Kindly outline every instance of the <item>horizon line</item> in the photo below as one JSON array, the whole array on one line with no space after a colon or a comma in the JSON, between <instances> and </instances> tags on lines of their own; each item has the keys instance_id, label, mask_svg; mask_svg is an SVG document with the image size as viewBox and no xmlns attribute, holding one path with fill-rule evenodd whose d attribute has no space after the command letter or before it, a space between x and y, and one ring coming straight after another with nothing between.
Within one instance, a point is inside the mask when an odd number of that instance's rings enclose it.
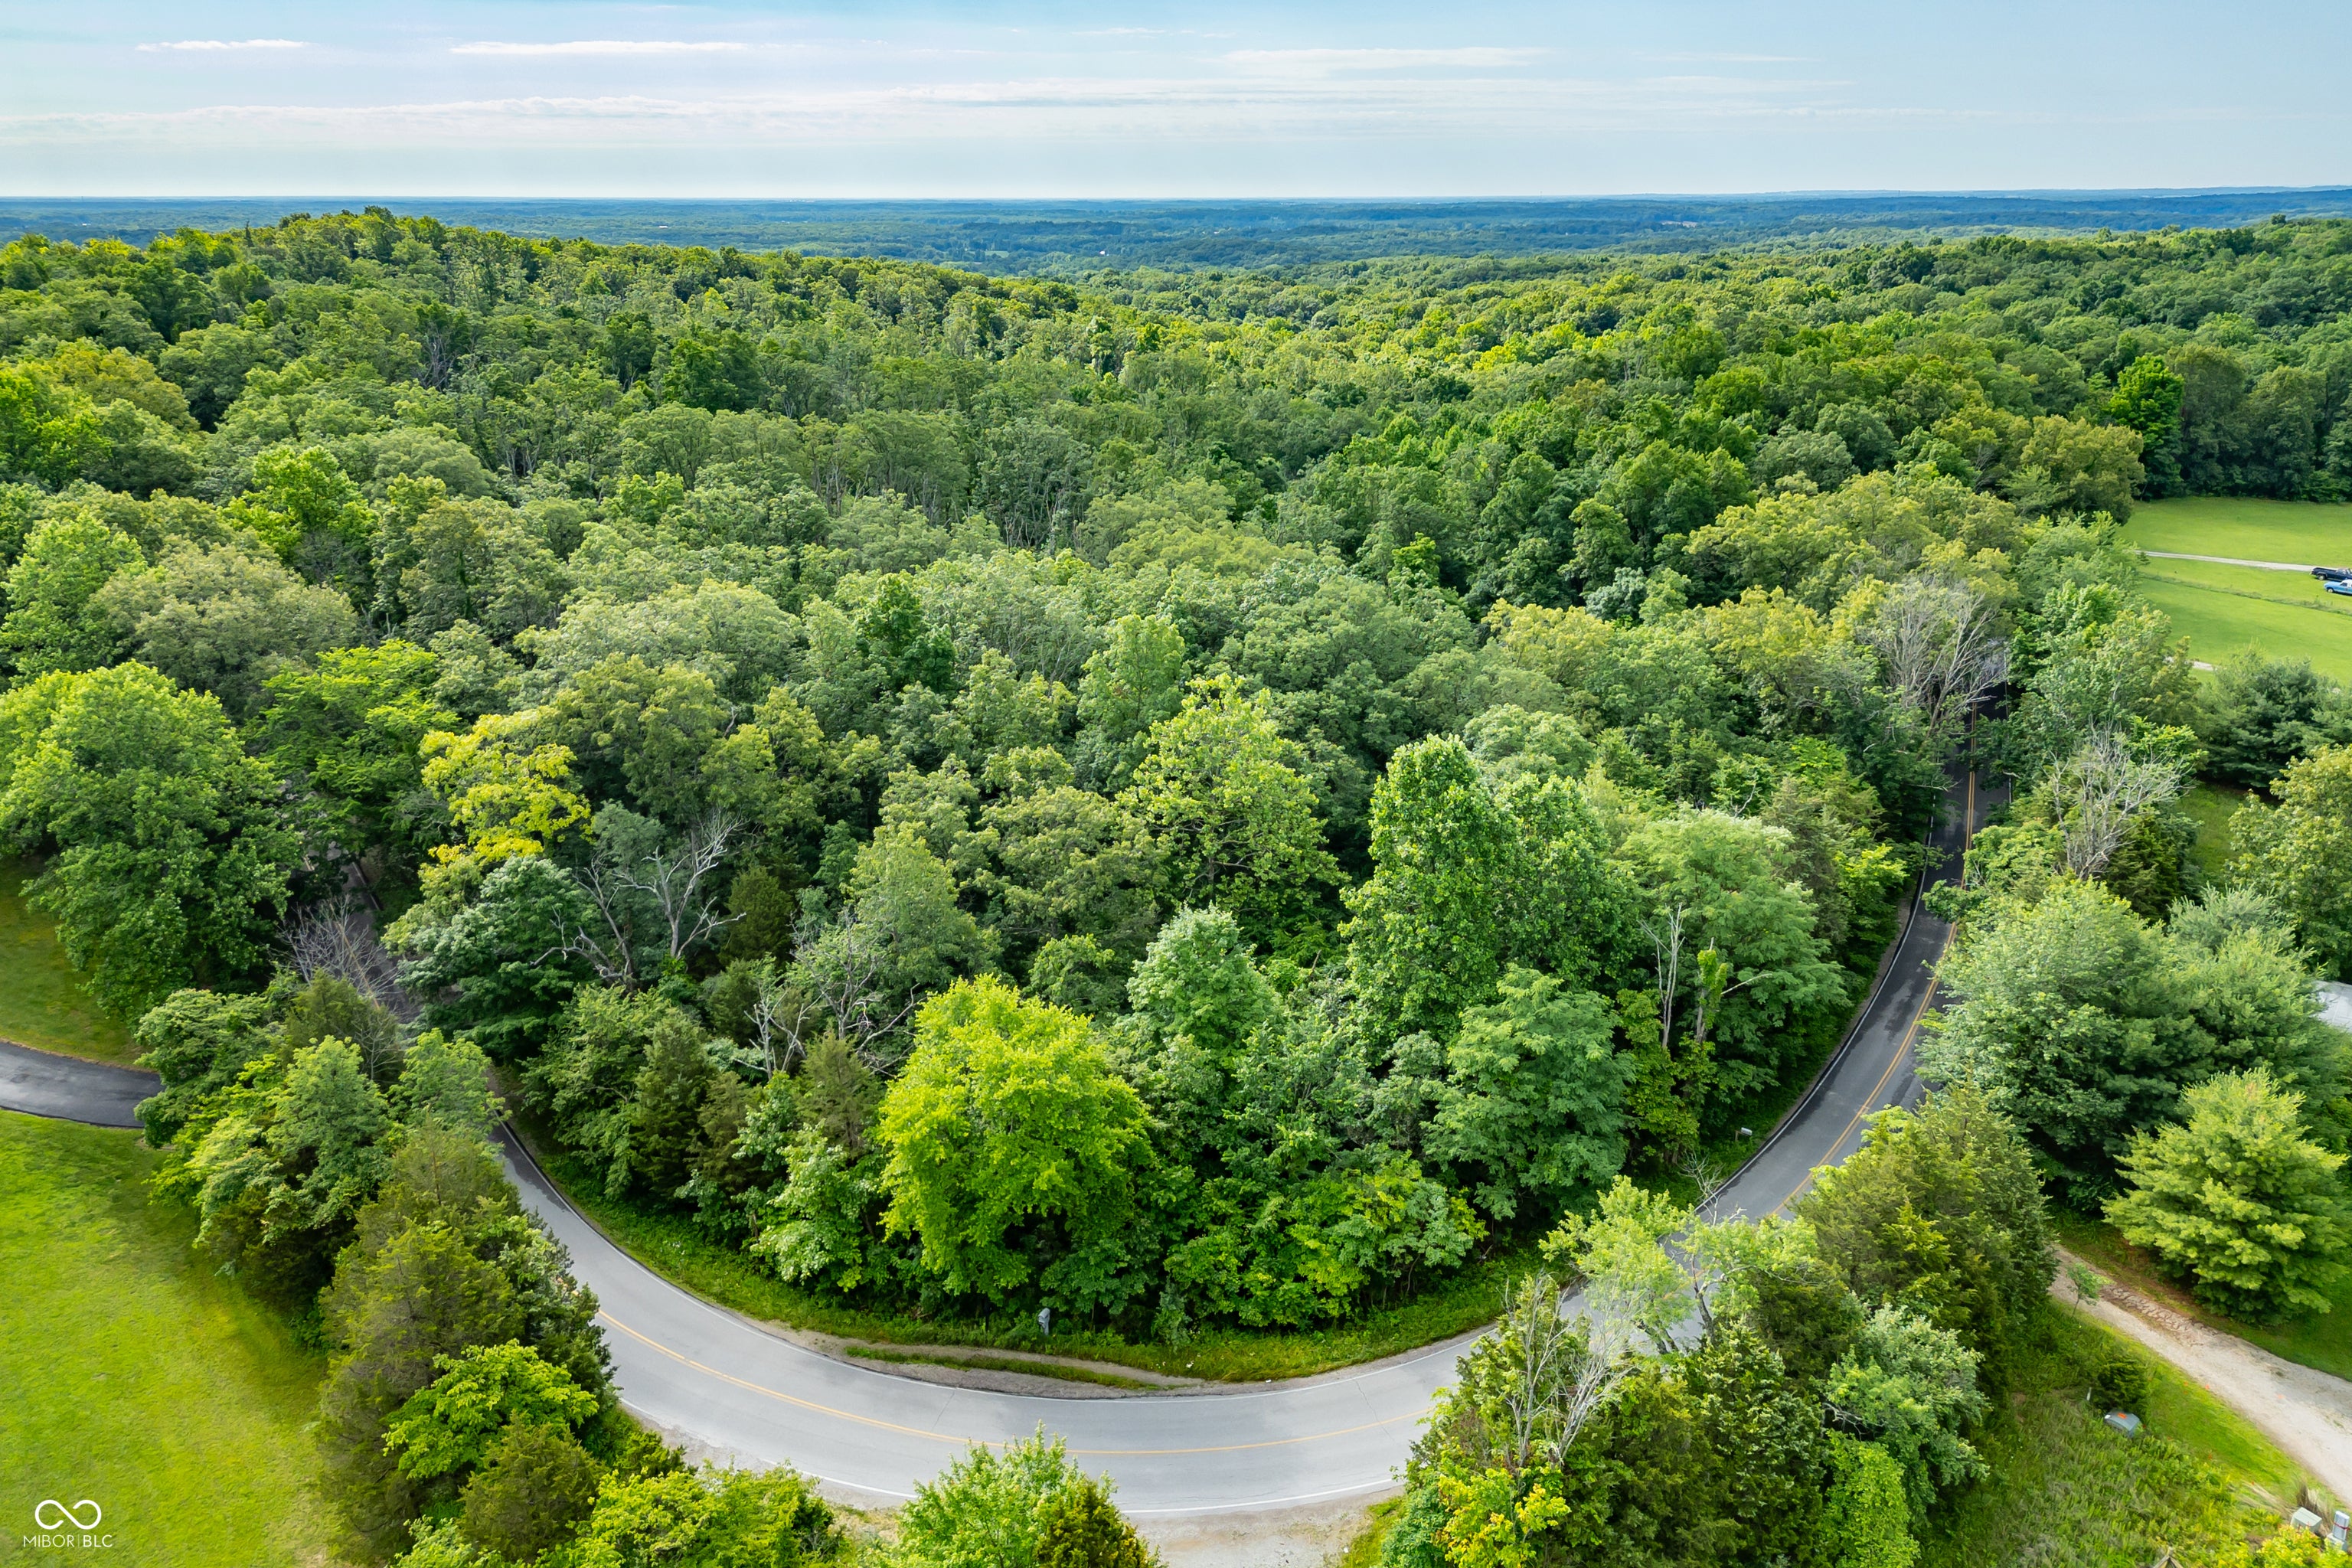
<instances>
[{"instance_id":1,"label":"horizon line","mask_svg":"<svg viewBox=\"0 0 2352 1568\"><path fill-rule=\"evenodd\" d=\"M0 205L317 201L348 203L499 202L562 204L612 202L703 205L735 203L803 203L1104 205L1149 203L1169 205L1326 203L1339 205L1400 203L1435 205L1568 203L1677 200L1737 200L1912 196L2010 198L2064 196L2164 196L2352 194L2352 183L2301 185L1926 187L1836 187L1709 191L1706 190L1487 195L744 195L686 196L653 194L543 195L516 194L259 192L189 195L121 194L70 195L0 194Z\"/></svg>"}]
</instances>

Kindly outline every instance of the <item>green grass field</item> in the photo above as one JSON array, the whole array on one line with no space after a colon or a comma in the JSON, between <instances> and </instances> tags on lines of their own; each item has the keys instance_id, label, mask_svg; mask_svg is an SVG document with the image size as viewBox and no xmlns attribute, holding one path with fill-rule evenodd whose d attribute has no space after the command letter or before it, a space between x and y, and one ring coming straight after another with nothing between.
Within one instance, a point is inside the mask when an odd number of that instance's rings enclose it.
<instances>
[{"instance_id":1,"label":"green grass field","mask_svg":"<svg viewBox=\"0 0 2352 1568\"><path fill-rule=\"evenodd\" d=\"M2271 658L2307 657L2317 670L2352 681L2352 600L2330 595L2309 574L2180 560L2149 559L2144 563L2140 591L2172 619L2175 634L2188 637L2193 658L2217 664L2250 647ZM2123 538L2140 549L2276 562L2352 565L2352 506L2221 498L2194 498L2149 503L2136 510Z\"/></svg>"},{"instance_id":2,"label":"green grass field","mask_svg":"<svg viewBox=\"0 0 2352 1568\"><path fill-rule=\"evenodd\" d=\"M142 1568L314 1563L323 1560L323 1529L307 1480L314 1463L307 1433L322 1363L295 1344L279 1321L215 1275L189 1247L194 1222L179 1205L151 1203L145 1179L155 1162L132 1134L0 1112L0 1562L78 1555ZM102 1552L41 1552L20 1544L42 1500L98 1501L115 1548Z\"/></svg>"},{"instance_id":3,"label":"green grass field","mask_svg":"<svg viewBox=\"0 0 2352 1568\"><path fill-rule=\"evenodd\" d=\"M22 862L0 862L0 1037L46 1050L112 1062L129 1063L138 1055L128 1028L96 1006L58 944L54 923L29 907L23 896L23 887L35 874L35 868Z\"/></svg>"},{"instance_id":4,"label":"green grass field","mask_svg":"<svg viewBox=\"0 0 2352 1568\"><path fill-rule=\"evenodd\" d=\"M2137 505L2124 532L2127 541L2139 548L2307 564L2352 565L2352 505L2242 498L2199 497L2146 502Z\"/></svg>"}]
</instances>

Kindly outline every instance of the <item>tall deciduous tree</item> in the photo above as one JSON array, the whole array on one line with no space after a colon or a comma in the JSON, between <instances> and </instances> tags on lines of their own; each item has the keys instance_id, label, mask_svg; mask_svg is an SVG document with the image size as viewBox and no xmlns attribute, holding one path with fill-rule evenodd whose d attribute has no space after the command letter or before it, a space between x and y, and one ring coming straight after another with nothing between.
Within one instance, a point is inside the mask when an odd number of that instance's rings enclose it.
<instances>
[{"instance_id":1,"label":"tall deciduous tree","mask_svg":"<svg viewBox=\"0 0 2352 1568\"><path fill-rule=\"evenodd\" d=\"M41 523L7 574L7 614L0 623L0 640L21 678L53 672L95 669L119 657L124 637L97 597L114 574L144 564L137 543L95 516L73 511Z\"/></svg>"},{"instance_id":2,"label":"tall deciduous tree","mask_svg":"<svg viewBox=\"0 0 2352 1568\"><path fill-rule=\"evenodd\" d=\"M372 848L412 842L416 818L426 816L419 747L425 733L454 729L459 719L434 696L438 661L428 650L394 637L375 646L341 648L321 654L314 666L288 668L269 677L259 731L270 759L285 776L302 779L327 806L338 841L355 857Z\"/></svg>"},{"instance_id":3,"label":"tall deciduous tree","mask_svg":"<svg viewBox=\"0 0 2352 1568\"><path fill-rule=\"evenodd\" d=\"M1150 729L1145 753L1121 802L1158 837L1164 858L1164 887L1171 904L1215 904L1230 909L1254 941L1270 945L1307 918L1322 888L1339 880L1338 867L1327 849L1304 752L1280 733L1265 694L1247 697L1229 677L1194 682L1178 712Z\"/></svg>"},{"instance_id":4,"label":"tall deciduous tree","mask_svg":"<svg viewBox=\"0 0 2352 1568\"><path fill-rule=\"evenodd\" d=\"M182 541L166 549L152 569L116 573L92 604L111 619L132 655L189 686L212 692L239 722L250 720L261 703L264 683L275 673L357 640L357 620L344 595L304 583L271 555L235 541L211 549Z\"/></svg>"},{"instance_id":5,"label":"tall deciduous tree","mask_svg":"<svg viewBox=\"0 0 2352 1568\"><path fill-rule=\"evenodd\" d=\"M267 764L245 753L215 699L183 690L152 668L131 663L89 673L48 675L0 699L0 826L22 847L53 854L31 896L56 918L68 955L109 1004L132 1015L192 979L235 979L258 964L287 899L299 840L283 823L278 780Z\"/></svg>"},{"instance_id":6,"label":"tall deciduous tree","mask_svg":"<svg viewBox=\"0 0 2352 1568\"><path fill-rule=\"evenodd\" d=\"M1690 1042L1664 1041L1670 1055L1686 1051L1706 1066L1704 1082L1714 1096L1733 1099L1776 1081L1802 1031L1825 1022L1846 999L1846 977L1825 959L1810 898L1801 885L1784 879L1776 863L1780 830L1718 811L1688 811L1644 824L1628 837L1617 854L1641 894L1641 919L1656 957L1661 1023L1670 1017Z\"/></svg>"},{"instance_id":7,"label":"tall deciduous tree","mask_svg":"<svg viewBox=\"0 0 2352 1568\"><path fill-rule=\"evenodd\" d=\"M1356 917L1347 929L1351 973L1368 1033L1381 1040L1419 1030L1449 1037L1463 1008L1491 1000L1503 970L1514 963L1550 973L1570 985L1589 983L1618 938L1622 899L1580 795L1571 784L1529 777L1496 793L1460 740L1447 736L1416 742L1399 751L1373 795L1371 878L1348 898Z\"/></svg>"},{"instance_id":8,"label":"tall deciduous tree","mask_svg":"<svg viewBox=\"0 0 2352 1568\"><path fill-rule=\"evenodd\" d=\"M2339 744L2289 764L2273 787L2275 807L2251 798L2231 819L2230 875L2233 882L2260 890L2291 917L2304 943L2339 978L2352 972L2352 879L2345 871L2352 863L2352 746Z\"/></svg>"},{"instance_id":9,"label":"tall deciduous tree","mask_svg":"<svg viewBox=\"0 0 2352 1568\"><path fill-rule=\"evenodd\" d=\"M1141 1162L1148 1157L1143 1109L1133 1089L1117 1076L1084 1018L1050 1005L1028 1001L1000 980L961 981L927 1004L917 1018L915 1050L883 1100L878 1132L891 1157L883 1179L890 1191L889 1227L919 1237L925 1267L950 1290L1003 1303L1041 1296L1050 1304L1082 1312L1121 1303L1134 1289L1129 1232Z\"/></svg>"},{"instance_id":10,"label":"tall deciduous tree","mask_svg":"<svg viewBox=\"0 0 2352 1568\"><path fill-rule=\"evenodd\" d=\"M1614 1176L1623 1163L1626 1145L1622 1100L1632 1064L1613 1052L1613 1014L1603 999L1590 992L1569 992L1551 977L1516 965L1503 975L1496 1003L1465 1009L1459 1032L1447 1049L1446 1075L1424 1142L1430 1157L1477 1176L1475 1190L1481 1205L1500 1220L1515 1216L1524 1197L1555 1210Z\"/></svg>"}]
</instances>

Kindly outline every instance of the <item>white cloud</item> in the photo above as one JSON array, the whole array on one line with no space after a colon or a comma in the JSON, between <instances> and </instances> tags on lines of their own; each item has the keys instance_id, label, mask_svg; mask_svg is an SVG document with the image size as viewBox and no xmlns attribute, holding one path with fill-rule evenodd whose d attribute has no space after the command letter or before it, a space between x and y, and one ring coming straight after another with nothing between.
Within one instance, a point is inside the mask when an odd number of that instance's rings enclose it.
<instances>
[{"instance_id":1,"label":"white cloud","mask_svg":"<svg viewBox=\"0 0 2352 1568\"><path fill-rule=\"evenodd\" d=\"M301 41L276 38L253 38L242 40L196 39L142 44L136 47L142 52L171 51L282 50L299 49L307 47Z\"/></svg>"},{"instance_id":2,"label":"white cloud","mask_svg":"<svg viewBox=\"0 0 2352 1568\"><path fill-rule=\"evenodd\" d=\"M1524 47L1466 47L1444 48L1334 47L1230 51L1222 58L1228 63L1251 70L1269 70L1318 75L1347 71L1378 71L1422 68L1461 68L1487 69L1524 65L1548 51Z\"/></svg>"},{"instance_id":3,"label":"white cloud","mask_svg":"<svg viewBox=\"0 0 2352 1568\"><path fill-rule=\"evenodd\" d=\"M1372 138L1555 136L1575 132L1840 120L1961 121L1987 113L1854 103L1849 83L1753 83L1707 77L1615 79L1499 76L1465 93L1458 78L1304 76L1137 79L1036 79L984 82L875 85L833 83L746 94L539 96L355 105L221 104L182 110L0 116L0 149L95 139L172 146L306 143L326 146L605 147L851 145L875 140L1043 139L1089 142L1259 140L1287 135Z\"/></svg>"},{"instance_id":4,"label":"white cloud","mask_svg":"<svg viewBox=\"0 0 2352 1568\"><path fill-rule=\"evenodd\" d=\"M738 42L661 40L576 40L550 42L478 41L455 45L450 52L460 55L516 56L630 56L726 52L740 52L745 46Z\"/></svg>"}]
</instances>

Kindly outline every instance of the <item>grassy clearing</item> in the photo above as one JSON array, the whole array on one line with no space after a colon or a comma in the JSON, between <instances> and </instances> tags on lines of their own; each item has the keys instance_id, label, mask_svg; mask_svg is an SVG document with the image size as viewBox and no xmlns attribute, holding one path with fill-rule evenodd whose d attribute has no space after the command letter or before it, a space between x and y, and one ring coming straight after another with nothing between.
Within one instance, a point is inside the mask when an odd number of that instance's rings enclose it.
<instances>
[{"instance_id":1,"label":"grassy clearing","mask_svg":"<svg viewBox=\"0 0 2352 1568\"><path fill-rule=\"evenodd\" d=\"M182 1209L151 1203L145 1181L154 1161L131 1134L0 1112L0 1557L13 1553L40 1500L98 1500L121 1563L244 1567L321 1561L324 1531L307 1483L314 1460L306 1434L323 1364L294 1343L280 1322L212 1273L189 1247L194 1225Z\"/></svg>"},{"instance_id":2,"label":"grassy clearing","mask_svg":"<svg viewBox=\"0 0 2352 1568\"><path fill-rule=\"evenodd\" d=\"M2352 600L2327 593L2322 581L2303 573L2216 563L2147 557L2143 563L2142 574L2150 579L2247 596L2292 607L2305 608L2337 616L2352 616Z\"/></svg>"},{"instance_id":3,"label":"grassy clearing","mask_svg":"<svg viewBox=\"0 0 2352 1568\"><path fill-rule=\"evenodd\" d=\"M126 1026L106 1014L89 995L58 944L54 923L29 907L23 895L24 887L37 873L37 868L19 861L0 862L0 1037L37 1048L110 1062L129 1063L138 1055Z\"/></svg>"},{"instance_id":4,"label":"grassy clearing","mask_svg":"<svg viewBox=\"0 0 2352 1568\"><path fill-rule=\"evenodd\" d=\"M2053 1221L2061 1246L2128 1285L2217 1330L2242 1338L2283 1358L2340 1376L2352 1379L2352 1275L2340 1279L2331 1292L2334 1310L2300 1321L2264 1326L2243 1323L2200 1305L2183 1287L2162 1273L2153 1254L2126 1242L2111 1225L2063 1211L2054 1211Z\"/></svg>"},{"instance_id":5,"label":"grassy clearing","mask_svg":"<svg viewBox=\"0 0 2352 1568\"><path fill-rule=\"evenodd\" d=\"M2231 848L2231 820L2251 793L2231 785L2201 782L2192 786L2179 800L2178 807L2196 822L2198 837L2189 854L2210 879L2221 880Z\"/></svg>"},{"instance_id":6,"label":"grassy clearing","mask_svg":"<svg viewBox=\"0 0 2352 1568\"><path fill-rule=\"evenodd\" d=\"M2020 1368L2022 1389L1977 1441L1993 1474L1957 1500L1928 1530L1920 1568L1974 1568L1991 1563L2033 1563L2038 1568L2146 1568L2169 1548L2182 1563L2207 1563L2225 1546L2275 1529L2303 1479L2296 1467L2239 1417L2168 1367L2069 1310L2053 1306ZM2152 1387L2143 1436L2128 1440L2108 1430L2082 1399L2092 1370L2115 1354L2131 1354L2149 1369Z\"/></svg>"},{"instance_id":7,"label":"grassy clearing","mask_svg":"<svg viewBox=\"0 0 2352 1568\"><path fill-rule=\"evenodd\" d=\"M928 1353L883 1350L854 1345L843 1347L845 1355L893 1364L916 1364L1006 1372L1129 1390L1149 1391L1164 1386L1139 1380L1054 1363L1000 1356Z\"/></svg>"},{"instance_id":8,"label":"grassy clearing","mask_svg":"<svg viewBox=\"0 0 2352 1568\"><path fill-rule=\"evenodd\" d=\"M2137 505L2123 537L2137 548L2278 562L2352 566L2352 506L2246 498L2202 497L2154 501Z\"/></svg>"},{"instance_id":9,"label":"grassy clearing","mask_svg":"<svg viewBox=\"0 0 2352 1568\"><path fill-rule=\"evenodd\" d=\"M2250 648L2269 658L2306 658L2316 670L2339 679L2352 680L2352 613L2195 583L2179 574L2158 570L2193 563L2155 563L2141 574L2137 590L2170 619L2173 635L2188 637L2192 659L2217 665ZM2248 573L2286 584L2316 584L2284 574Z\"/></svg>"},{"instance_id":10,"label":"grassy clearing","mask_svg":"<svg viewBox=\"0 0 2352 1568\"><path fill-rule=\"evenodd\" d=\"M1504 1285L1532 1264L1532 1251L1509 1253L1473 1268L1442 1288L1396 1306L1375 1310L1355 1323L1324 1330L1287 1332L1219 1330L1197 1334L1182 1344L1135 1343L1108 1331L1062 1330L1044 1341L1026 1317L939 1323L869 1311L782 1283L744 1254L708 1237L684 1215L656 1212L604 1196L598 1176L560 1151L530 1118L515 1116L534 1157L572 1202L612 1239L651 1269L706 1299L756 1319L799 1329L893 1346L949 1345L1024 1349L1210 1381L1244 1382L1306 1376L1409 1351L1484 1325L1499 1314Z\"/></svg>"},{"instance_id":11,"label":"grassy clearing","mask_svg":"<svg viewBox=\"0 0 2352 1568\"><path fill-rule=\"evenodd\" d=\"M2308 657L2315 668L2339 679L2352 679L2352 602L2331 597L2309 575L2176 560L2150 560L2143 570L2142 593L2173 619L2175 633L2189 637L2193 658L2216 664L2250 647L2272 657ZM2194 498L2146 504L2136 511L2123 536L2137 548L2286 563L2352 565L2352 507L2231 498Z\"/></svg>"}]
</instances>

